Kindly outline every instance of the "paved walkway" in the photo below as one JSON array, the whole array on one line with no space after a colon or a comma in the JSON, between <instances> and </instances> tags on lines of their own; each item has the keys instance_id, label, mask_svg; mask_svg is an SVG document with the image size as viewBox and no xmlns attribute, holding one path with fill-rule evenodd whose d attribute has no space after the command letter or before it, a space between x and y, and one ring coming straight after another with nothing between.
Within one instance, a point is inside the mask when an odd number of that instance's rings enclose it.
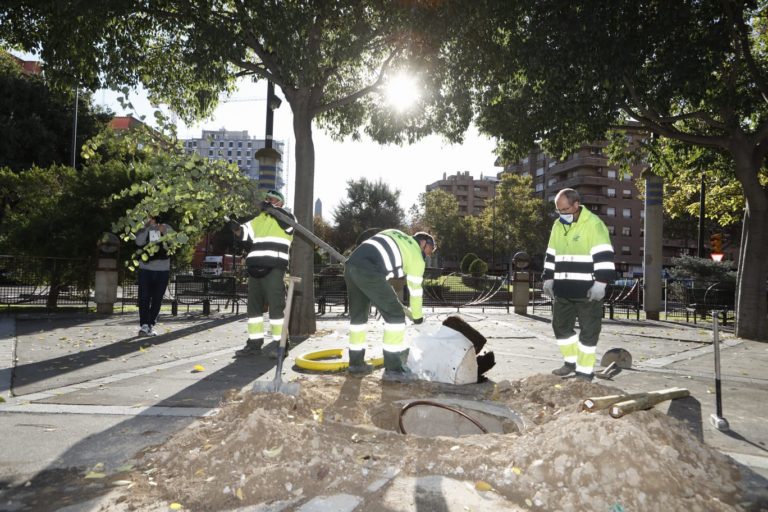
<instances>
[{"instance_id":1,"label":"paved walkway","mask_svg":"<svg viewBox=\"0 0 768 512\"><path fill-rule=\"evenodd\" d=\"M143 447L159 443L199 417L212 414L227 389L248 387L255 378L270 379L274 376L274 361L265 357L240 360L231 357L244 342L245 316L219 313L208 316L189 314L176 317L162 316L157 338L138 338L135 314L110 316L61 314L28 316L0 316L0 397L0 427L5 441L0 452L0 510L28 510L23 502L13 500L20 486L52 484L65 472L81 471L101 463L106 471L115 471ZM653 321L605 320L597 360L605 350L619 346L633 353L634 367L617 375L613 384L629 393L678 386L689 388L692 398L664 403L658 408L685 421L703 441L751 469L754 490L768 489L768 344L735 339L730 333L721 331L723 414L730 424L729 432L717 431L709 420L715 409L712 332L709 324L688 325ZM487 376L493 381L510 380L547 372L561 363L548 318L471 310L460 314L488 339L488 348L496 353L497 365ZM297 353L344 345L347 319L338 317L318 318L318 334L296 345L284 368L284 380L293 378L292 358ZM360 505L363 498L339 496L333 510L351 510ZM427 323L409 329L432 329L449 313L427 311ZM302 503L300 511L329 510L327 502ZM61 509L71 511L97 510L97 500ZM391 483L394 492L409 485L405 480ZM194 372L195 365L203 365L204 371Z\"/></svg>"}]
</instances>

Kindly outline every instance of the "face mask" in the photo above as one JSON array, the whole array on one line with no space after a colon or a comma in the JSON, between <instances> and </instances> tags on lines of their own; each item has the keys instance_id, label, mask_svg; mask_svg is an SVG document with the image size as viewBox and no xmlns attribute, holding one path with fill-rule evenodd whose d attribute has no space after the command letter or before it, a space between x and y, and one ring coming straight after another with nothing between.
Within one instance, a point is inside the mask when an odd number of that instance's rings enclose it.
<instances>
[{"instance_id":1,"label":"face mask","mask_svg":"<svg viewBox=\"0 0 768 512\"><path fill-rule=\"evenodd\" d=\"M559 217L560 222L564 224L568 225L572 223L574 219L574 214L560 214Z\"/></svg>"}]
</instances>

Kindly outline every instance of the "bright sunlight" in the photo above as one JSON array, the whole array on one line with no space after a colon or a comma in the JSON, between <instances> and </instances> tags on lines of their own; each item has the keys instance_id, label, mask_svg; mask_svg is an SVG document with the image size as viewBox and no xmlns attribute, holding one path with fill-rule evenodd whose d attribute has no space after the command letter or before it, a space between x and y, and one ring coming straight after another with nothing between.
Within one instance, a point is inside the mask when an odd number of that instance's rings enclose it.
<instances>
[{"instance_id":1,"label":"bright sunlight","mask_svg":"<svg viewBox=\"0 0 768 512\"><path fill-rule=\"evenodd\" d=\"M387 82L385 89L385 94L386 100L397 112L404 112L413 106L419 98L419 84L417 79L412 75L402 72L391 77Z\"/></svg>"}]
</instances>

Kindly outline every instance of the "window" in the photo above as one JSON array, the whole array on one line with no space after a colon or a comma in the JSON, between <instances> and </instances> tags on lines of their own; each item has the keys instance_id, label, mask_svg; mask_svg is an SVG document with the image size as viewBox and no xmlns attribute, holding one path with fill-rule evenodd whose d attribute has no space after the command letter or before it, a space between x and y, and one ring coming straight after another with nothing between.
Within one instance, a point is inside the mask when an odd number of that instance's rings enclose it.
<instances>
[{"instance_id":1,"label":"window","mask_svg":"<svg viewBox=\"0 0 768 512\"><path fill-rule=\"evenodd\" d=\"M230 150L227 151L227 156L232 156L232 151Z\"/></svg>"},{"instance_id":2,"label":"window","mask_svg":"<svg viewBox=\"0 0 768 512\"><path fill-rule=\"evenodd\" d=\"M542 176L544 173L544 168L542 167L540 167L536 169L536 176Z\"/></svg>"},{"instance_id":3,"label":"window","mask_svg":"<svg viewBox=\"0 0 768 512\"><path fill-rule=\"evenodd\" d=\"M606 191L606 196L610 198L615 198L616 196L616 189L614 188L607 188Z\"/></svg>"},{"instance_id":4,"label":"window","mask_svg":"<svg viewBox=\"0 0 768 512\"><path fill-rule=\"evenodd\" d=\"M214 153L212 149L209 149L208 152L208 156L213 156Z\"/></svg>"},{"instance_id":5,"label":"window","mask_svg":"<svg viewBox=\"0 0 768 512\"><path fill-rule=\"evenodd\" d=\"M252 147L252 143L250 142L248 142L247 145L248 148L251 148Z\"/></svg>"},{"instance_id":6,"label":"window","mask_svg":"<svg viewBox=\"0 0 768 512\"><path fill-rule=\"evenodd\" d=\"M617 174L616 170L612 169L608 169L607 172L607 177L611 179L616 179Z\"/></svg>"},{"instance_id":7,"label":"window","mask_svg":"<svg viewBox=\"0 0 768 512\"><path fill-rule=\"evenodd\" d=\"M222 148L224 147L224 141L220 141L219 143L219 147Z\"/></svg>"},{"instance_id":8,"label":"window","mask_svg":"<svg viewBox=\"0 0 768 512\"><path fill-rule=\"evenodd\" d=\"M242 148L242 141L238 141L237 146L238 148Z\"/></svg>"},{"instance_id":9,"label":"window","mask_svg":"<svg viewBox=\"0 0 768 512\"><path fill-rule=\"evenodd\" d=\"M548 167L550 168L557 164L557 161L555 160L551 160L550 162L549 160Z\"/></svg>"},{"instance_id":10,"label":"window","mask_svg":"<svg viewBox=\"0 0 768 512\"><path fill-rule=\"evenodd\" d=\"M610 235L615 235L615 226L611 225L607 225L607 228Z\"/></svg>"},{"instance_id":11,"label":"window","mask_svg":"<svg viewBox=\"0 0 768 512\"><path fill-rule=\"evenodd\" d=\"M535 190L536 192L540 192L543 191L544 185L541 183L537 183L535 186Z\"/></svg>"},{"instance_id":12,"label":"window","mask_svg":"<svg viewBox=\"0 0 768 512\"><path fill-rule=\"evenodd\" d=\"M643 237L644 237L644 227L641 227L640 230L640 236Z\"/></svg>"},{"instance_id":13,"label":"window","mask_svg":"<svg viewBox=\"0 0 768 512\"><path fill-rule=\"evenodd\" d=\"M251 167L252 163L252 160L248 159L246 162L247 167Z\"/></svg>"},{"instance_id":14,"label":"window","mask_svg":"<svg viewBox=\"0 0 768 512\"><path fill-rule=\"evenodd\" d=\"M632 177L632 175L628 173L623 175L622 176L622 180L625 181L631 181Z\"/></svg>"},{"instance_id":15,"label":"window","mask_svg":"<svg viewBox=\"0 0 768 512\"><path fill-rule=\"evenodd\" d=\"M606 211L606 215L610 217L615 217L616 215L616 209L613 207L607 207Z\"/></svg>"},{"instance_id":16,"label":"window","mask_svg":"<svg viewBox=\"0 0 768 512\"><path fill-rule=\"evenodd\" d=\"M624 255L631 255L631 250L629 246L624 245L624 246L621 247L621 254Z\"/></svg>"},{"instance_id":17,"label":"window","mask_svg":"<svg viewBox=\"0 0 768 512\"><path fill-rule=\"evenodd\" d=\"M624 218L630 218L632 217L631 210L630 208L625 208L622 210L622 214Z\"/></svg>"},{"instance_id":18,"label":"window","mask_svg":"<svg viewBox=\"0 0 768 512\"><path fill-rule=\"evenodd\" d=\"M625 198L631 198L632 196L632 191L628 189L623 189L622 194L624 199Z\"/></svg>"},{"instance_id":19,"label":"window","mask_svg":"<svg viewBox=\"0 0 768 512\"><path fill-rule=\"evenodd\" d=\"M237 150L237 156L241 156L242 155L242 151L241 150Z\"/></svg>"},{"instance_id":20,"label":"window","mask_svg":"<svg viewBox=\"0 0 768 512\"><path fill-rule=\"evenodd\" d=\"M602 149L598 147L593 147L592 149L591 147L590 153L594 155L601 155L602 153Z\"/></svg>"},{"instance_id":21,"label":"window","mask_svg":"<svg viewBox=\"0 0 768 512\"><path fill-rule=\"evenodd\" d=\"M554 184L558 181L556 177L555 177L548 179L547 185L550 186Z\"/></svg>"},{"instance_id":22,"label":"window","mask_svg":"<svg viewBox=\"0 0 768 512\"><path fill-rule=\"evenodd\" d=\"M229 141L228 146L230 148L234 147L233 146L233 142L231 141Z\"/></svg>"},{"instance_id":23,"label":"window","mask_svg":"<svg viewBox=\"0 0 768 512\"><path fill-rule=\"evenodd\" d=\"M645 212L644 210L640 210L640 218L644 219L645 217Z\"/></svg>"},{"instance_id":24,"label":"window","mask_svg":"<svg viewBox=\"0 0 768 512\"><path fill-rule=\"evenodd\" d=\"M622 234L622 236L631 236L631 227L627 226L623 226L621 230Z\"/></svg>"}]
</instances>

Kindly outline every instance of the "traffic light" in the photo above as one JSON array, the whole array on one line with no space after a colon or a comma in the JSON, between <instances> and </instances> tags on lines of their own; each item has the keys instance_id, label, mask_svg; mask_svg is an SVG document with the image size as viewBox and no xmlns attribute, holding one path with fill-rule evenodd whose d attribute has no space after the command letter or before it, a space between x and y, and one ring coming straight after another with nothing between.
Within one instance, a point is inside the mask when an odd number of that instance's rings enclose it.
<instances>
[{"instance_id":1,"label":"traffic light","mask_svg":"<svg viewBox=\"0 0 768 512\"><path fill-rule=\"evenodd\" d=\"M722 253L722 233L713 233L710 237L710 252L717 254Z\"/></svg>"}]
</instances>

